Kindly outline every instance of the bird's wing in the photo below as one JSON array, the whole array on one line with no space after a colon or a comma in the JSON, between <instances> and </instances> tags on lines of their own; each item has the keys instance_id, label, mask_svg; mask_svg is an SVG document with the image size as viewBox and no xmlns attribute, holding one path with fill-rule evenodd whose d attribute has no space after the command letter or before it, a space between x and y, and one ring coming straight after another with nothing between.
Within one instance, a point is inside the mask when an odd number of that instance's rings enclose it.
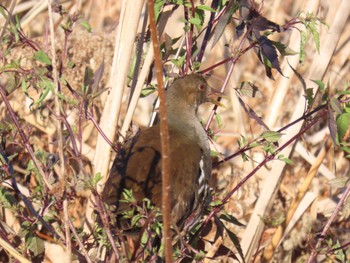
<instances>
[{"instance_id":1,"label":"bird's wing","mask_svg":"<svg viewBox=\"0 0 350 263\"><path fill-rule=\"evenodd\" d=\"M156 125L141 132L127 144L124 150L118 154L113 164L112 171L106 184L103 194L105 201L110 204L116 204L121 197L121 194L124 189L131 189L136 199L140 200L145 197L149 198L156 206L161 207L161 196L162 192L161 181L161 155L160 132L159 126ZM198 200L198 178L201 174L200 160L201 162L202 152L199 146L192 143L177 132L169 130L170 154L170 160L172 187L171 192L172 198L173 218L175 223L181 220Z\"/></svg>"}]
</instances>

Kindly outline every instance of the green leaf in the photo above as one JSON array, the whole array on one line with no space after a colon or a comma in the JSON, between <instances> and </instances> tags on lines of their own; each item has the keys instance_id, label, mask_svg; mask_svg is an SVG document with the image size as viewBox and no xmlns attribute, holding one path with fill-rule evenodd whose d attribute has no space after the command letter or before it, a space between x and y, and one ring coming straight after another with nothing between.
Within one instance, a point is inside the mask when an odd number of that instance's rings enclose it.
<instances>
[{"instance_id":1,"label":"green leaf","mask_svg":"<svg viewBox=\"0 0 350 263\"><path fill-rule=\"evenodd\" d=\"M339 115L336 120L338 132L338 135L339 141L342 141L347 132L349 128L350 122L350 113L344 113L340 115Z\"/></svg>"},{"instance_id":2,"label":"green leaf","mask_svg":"<svg viewBox=\"0 0 350 263\"><path fill-rule=\"evenodd\" d=\"M219 218L222 220L223 220L238 226L243 226L241 227L245 226L245 225L239 222L237 218L233 217L233 216L226 213L222 213L224 214L221 214Z\"/></svg>"},{"instance_id":3,"label":"green leaf","mask_svg":"<svg viewBox=\"0 0 350 263\"><path fill-rule=\"evenodd\" d=\"M201 26L201 20L199 18L195 17L194 18L190 18L188 21L188 22L197 26Z\"/></svg>"},{"instance_id":4,"label":"green leaf","mask_svg":"<svg viewBox=\"0 0 350 263\"><path fill-rule=\"evenodd\" d=\"M334 97L333 96L330 100L330 105L333 111L339 114L342 114L343 112L340 102Z\"/></svg>"},{"instance_id":5,"label":"green leaf","mask_svg":"<svg viewBox=\"0 0 350 263\"><path fill-rule=\"evenodd\" d=\"M35 103L39 106L37 107L41 107L41 105L45 98L48 96L49 92L54 92L54 82L47 78L43 78L42 81L41 81L38 83L39 87L43 89L43 92L41 93L39 98L37 102Z\"/></svg>"},{"instance_id":6,"label":"green leaf","mask_svg":"<svg viewBox=\"0 0 350 263\"><path fill-rule=\"evenodd\" d=\"M213 12L217 12L215 10L208 6L204 5L200 5L196 7L197 9Z\"/></svg>"},{"instance_id":7,"label":"green leaf","mask_svg":"<svg viewBox=\"0 0 350 263\"><path fill-rule=\"evenodd\" d=\"M212 207L221 206L222 205L222 201L220 200L215 200L213 201L208 205Z\"/></svg>"},{"instance_id":8,"label":"green leaf","mask_svg":"<svg viewBox=\"0 0 350 263\"><path fill-rule=\"evenodd\" d=\"M319 33L318 32L316 27L316 23L315 22L311 22L309 26L309 28L313 36L315 43L316 48L318 53L319 53L320 45Z\"/></svg>"},{"instance_id":9,"label":"green leaf","mask_svg":"<svg viewBox=\"0 0 350 263\"><path fill-rule=\"evenodd\" d=\"M280 42L275 41L271 41L272 43L277 49L282 56L284 56L295 55L299 53L293 50L287 46Z\"/></svg>"},{"instance_id":10,"label":"green leaf","mask_svg":"<svg viewBox=\"0 0 350 263\"><path fill-rule=\"evenodd\" d=\"M34 59L47 65L52 65L52 62L48 55L42 50L40 50L36 52L33 57Z\"/></svg>"},{"instance_id":11,"label":"green leaf","mask_svg":"<svg viewBox=\"0 0 350 263\"><path fill-rule=\"evenodd\" d=\"M237 140L239 147L239 149L241 149L247 145L247 141L246 136L245 138L242 134L241 137L238 141Z\"/></svg>"},{"instance_id":12,"label":"green leaf","mask_svg":"<svg viewBox=\"0 0 350 263\"><path fill-rule=\"evenodd\" d=\"M72 61L68 61L67 66L70 70L71 69L75 68L76 64L76 63Z\"/></svg>"},{"instance_id":13,"label":"green leaf","mask_svg":"<svg viewBox=\"0 0 350 263\"><path fill-rule=\"evenodd\" d=\"M94 187L96 187L98 182L101 181L102 177L101 173L99 172L96 174L95 175L92 179L93 181L92 182Z\"/></svg>"},{"instance_id":14,"label":"green leaf","mask_svg":"<svg viewBox=\"0 0 350 263\"><path fill-rule=\"evenodd\" d=\"M211 157L219 157L220 156L219 152L212 150L211 151Z\"/></svg>"},{"instance_id":15,"label":"green leaf","mask_svg":"<svg viewBox=\"0 0 350 263\"><path fill-rule=\"evenodd\" d=\"M216 112L215 113L216 120L220 129L221 127L222 129L222 124L223 126L221 115Z\"/></svg>"},{"instance_id":16,"label":"green leaf","mask_svg":"<svg viewBox=\"0 0 350 263\"><path fill-rule=\"evenodd\" d=\"M244 254L239 241L238 237L226 227L223 225L230 239L236 248L240 256L243 260L244 263Z\"/></svg>"},{"instance_id":17,"label":"green leaf","mask_svg":"<svg viewBox=\"0 0 350 263\"><path fill-rule=\"evenodd\" d=\"M286 163L287 164L293 164L293 161L290 159L281 154L280 156L279 154L277 158L282 161Z\"/></svg>"},{"instance_id":18,"label":"green leaf","mask_svg":"<svg viewBox=\"0 0 350 263\"><path fill-rule=\"evenodd\" d=\"M6 190L5 188L0 188L0 204L5 208L9 208L16 204L17 202L15 198L12 194L10 194L11 192Z\"/></svg>"},{"instance_id":19,"label":"green leaf","mask_svg":"<svg viewBox=\"0 0 350 263\"><path fill-rule=\"evenodd\" d=\"M93 83L93 71L88 65L85 69L84 78L84 82L82 88L82 92L86 95L90 93L90 89L89 88Z\"/></svg>"},{"instance_id":20,"label":"green leaf","mask_svg":"<svg viewBox=\"0 0 350 263\"><path fill-rule=\"evenodd\" d=\"M300 44L299 61L300 63L304 63L303 62L305 58L305 47L308 39L307 34L306 32L302 31L301 33Z\"/></svg>"},{"instance_id":21,"label":"green leaf","mask_svg":"<svg viewBox=\"0 0 350 263\"><path fill-rule=\"evenodd\" d=\"M336 94L343 95L350 95L350 91L346 90L341 90L343 91L337 91Z\"/></svg>"},{"instance_id":22,"label":"green leaf","mask_svg":"<svg viewBox=\"0 0 350 263\"><path fill-rule=\"evenodd\" d=\"M320 90L320 91L324 91L325 87L325 84L320 80L311 80L316 84L317 84Z\"/></svg>"},{"instance_id":23,"label":"green leaf","mask_svg":"<svg viewBox=\"0 0 350 263\"><path fill-rule=\"evenodd\" d=\"M224 14L220 17L218 22L213 31L213 43L211 48L213 48L219 40L224 32L224 31L226 27L230 22L235 11L236 12L238 10L239 6L240 5L236 2L238 1L228 1L228 4Z\"/></svg>"},{"instance_id":24,"label":"green leaf","mask_svg":"<svg viewBox=\"0 0 350 263\"><path fill-rule=\"evenodd\" d=\"M81 20L80 25L84 28L90 33L92 32L92 28L90 24L86 21L82 21Z\"/></svg>"},{"instance_id":25,"label":"green leaf","mask_svg":"<svg viewBox=\"0 0 350 263\"><path fill-rule=\"evenodd\" d=\"M307 88L305 92L305 96L308 103L308 106L311 106L314 100L314 95L313 88Z\"/></svg>"},{"instance_id":26,"label":"green leaf","mask_svg":"<svg viewBox=\"0 0 350 263\"><path fill-rule=\"evenodd\" d=\"M136 226L139 221L142 217L140 214L136 214L138 215L134 215L131 220L131 226Z\"/></svg>"},{"instance_id":27,"label":"green leaf","mask_svg":"<svg viewBox=\"0 0 350 263\"><path fill-rule=\"evenodd\" d=\"M338 132L337 129L337 124L335 119L334 114L330 109L328 109L327 116L328 123L328 127L330 132L330 135L334 144L337 144L337 139L336 137Z\"/></svg>"},{"instance_id":28,"label":"green leaf","mask_svg":"<svg viewBox=\"0 0 350 263\"><path fill-rule=\"evenodd\" d=\"M261 136L263 138L268 142L272 143L276 142L280 139L283 134L275 131L266 131L262 133Z\"/></svg>"},{"instance_id":29,"label":"green leaf","mask_svg":"<svg viewBox=\"0 0 350 263\"><path fill-rule=\"evenodd\" d=\"M153 86L149 86L147 87L143 89L142 89L140 97L142 98L146 97L151 94L155 92L157 89L157 88Z\"/></svg>"},{"instance_id":30,"label":"green leaf","mask_svg":"<svg viewBox=\"0 0 350 263\"><path fill-rule=\"evenodd\" d=\"M136 200L133 194L132 190L125 189L123 192L123 197L125 201L130 203L135 202L136 202Z\"/></svg>"},{"instance_id":31,"label":"green leaf","mask_svg":"<svg viewBox=\"0 0 350 263\"><path fill-rule=\"evenodd\" d=\"M45 248L44 249L44 244L43 240L37 237L32 237L29 242L28 249L33 252L34 256L35 256L39 255L43 253Z\"/></svg>"},{"instance_id":32,"label":"green leaf","mask_svg":"<svg viewBox=\"0 0 350 263\"><path fill-rule=\"evenodd\" d=\"M350 154L350 147L347 147L349 146L345 143L341 143L341 149L346 153Z\"/></svg>"},{"instance_id":33,"label":"green leaf","mask_svg":"<svg viewBox=\"0 0 350 263\"><path fill-rule=\"evenodd\" d=\"M176 67L181 68L183 66L185 58L183 55L182 57L180 57L177 59L171 59L171 61Z\"/></svg>"},{"instance_id":34,"label":"green leaf","mask_svg":"<svg viewBox=\"0 0 350 263\"><path fill-rule=\"evenodd\" d=\"M156 0L154 3L155 16L155 20L157 21L159 16L160 15L162 10L165 3L165 0Z\"/></svg>"},{"instance_id":35,"label":"green leaf","mask_svg":"<svg viewBox=\"0 0 350 263\"><path fill-rule=\"evenodd\" d=\"M21 64L20 60L11 60L11 62L6 64L2 67L0 69L1 71L9 69L16 69L20 68L20 62Z\"/></svg>"}]
</instances>

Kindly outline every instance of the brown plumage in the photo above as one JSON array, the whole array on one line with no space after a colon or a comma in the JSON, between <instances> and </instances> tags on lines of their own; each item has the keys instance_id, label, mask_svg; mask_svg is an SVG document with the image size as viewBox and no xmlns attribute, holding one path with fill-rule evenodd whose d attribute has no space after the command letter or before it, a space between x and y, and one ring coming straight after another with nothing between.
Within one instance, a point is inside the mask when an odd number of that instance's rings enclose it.
<instances>
[{"instance_id":1,"label":"brown plumage","mask_svg":"<svg viewBox=\"0 0 350 263\"><path fill-rule=\"evenodd\" d=\"M167 108L167 119L169 130L171 182L171 203L173 223L180 228L188 228L198 221L209 201L209 189L208 184L211 174L211 163L209 142L206 134L197 116L198 105L211 100L207 97L211 91L204 78L198 74L192 74L176 80L166 92ZM116 206L118 214L125 209L125 204L119 202L124 189L131 189L136 199L140 200L146 197L152 201L154 205L161 207L161 196L162 192L161 181L161 157L160 128L158 124L140 132L133 138L129 140L118 154L114 162L102 195L105 202L112 206Z\"/></svg>"}]
</instances>

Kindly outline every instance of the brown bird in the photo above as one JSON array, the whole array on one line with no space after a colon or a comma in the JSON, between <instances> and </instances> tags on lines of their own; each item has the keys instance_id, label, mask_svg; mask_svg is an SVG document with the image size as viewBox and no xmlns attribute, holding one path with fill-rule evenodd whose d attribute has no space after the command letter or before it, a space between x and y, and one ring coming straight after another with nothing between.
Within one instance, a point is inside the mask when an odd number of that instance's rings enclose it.
<instances>
[{"instance_id":1,"label":"brown bird","mask_svg":"<svg viewBox=\"0 0 350 263\"><path fill-rule=\"evenodd\" d=\"M177 225L181 229L187 229L195 224L199 220L210 200L208 181L210 180L212 167L208 137L197 116L197 109L203 102L214 101L209 96L213 93L205 80L200 74L190 74L175 81L166 92L167 120L169 130L171 183L171 193L172 223ZM124 189L131 189L137 201L146 197L156 206L161 207L162 193L160 125L158 124L140 132L126 143L115 159L102 194L103 200L112 207L116 207L116 213L119 214L125 210L125 203L119 203Z\"/></svg>"}]
</instances>

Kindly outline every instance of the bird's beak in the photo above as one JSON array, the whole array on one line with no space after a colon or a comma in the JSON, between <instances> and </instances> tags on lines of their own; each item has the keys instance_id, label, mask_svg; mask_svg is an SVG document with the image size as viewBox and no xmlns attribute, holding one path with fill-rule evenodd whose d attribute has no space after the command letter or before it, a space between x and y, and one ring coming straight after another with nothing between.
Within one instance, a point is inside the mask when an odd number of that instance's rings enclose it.
<instances>
[{"instance_id":1,"label":"bird's beak","mask_svg":"<svg viewBox=\"0 0 350 263\"><path fill-rule=\"evenodd\" d=\"M211 88L208 94L207 95L207 101L212 103L216 105L221 107L225 107L225 105L221 103L221 99L223 98L227 98L223 93L215 89Z\"/></svg>"}]
</instances>

